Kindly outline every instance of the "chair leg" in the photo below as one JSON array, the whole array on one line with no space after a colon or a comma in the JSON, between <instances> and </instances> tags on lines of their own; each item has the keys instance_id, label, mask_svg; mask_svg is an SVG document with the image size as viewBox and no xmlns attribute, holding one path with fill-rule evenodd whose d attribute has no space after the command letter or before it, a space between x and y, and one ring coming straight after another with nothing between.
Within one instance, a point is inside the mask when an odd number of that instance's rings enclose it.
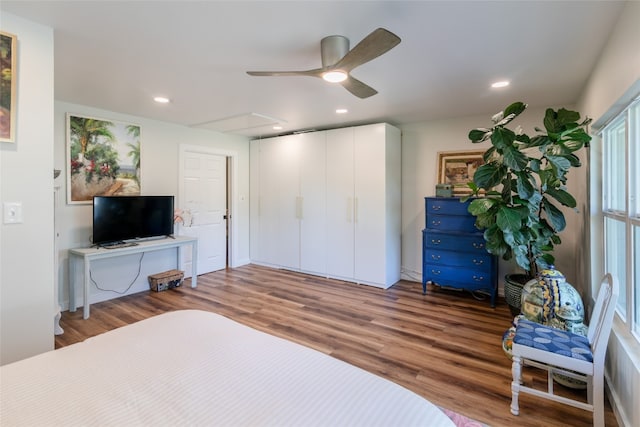
<instances>
[{"instance_id":1,"label":"chair leg","mask_svg":"<svg viewBox=\"0 0 640 427\"><path fill-rule=\"evenodd\" d=\"M592 389L591 391L593 410L593 421L594 427L605 427L604 416L604 386L603 375L597 375L588 379L588 387Z\"/></svg>"},{"instance_id":2,"label":"chair leg","mask_svg":"<svg viewBox=\"0 0 640 427\"><path fill-rule=\"evenodd\" d=\"M519 415L519 406L518 401L520 386L522 382L521 380L522 362L520 356L516 356L514 355L512 359L512 377L513 379L511 385L512 395L512 399L511 403L510 410L513 415Z\"/></svg>"}]
</instances>

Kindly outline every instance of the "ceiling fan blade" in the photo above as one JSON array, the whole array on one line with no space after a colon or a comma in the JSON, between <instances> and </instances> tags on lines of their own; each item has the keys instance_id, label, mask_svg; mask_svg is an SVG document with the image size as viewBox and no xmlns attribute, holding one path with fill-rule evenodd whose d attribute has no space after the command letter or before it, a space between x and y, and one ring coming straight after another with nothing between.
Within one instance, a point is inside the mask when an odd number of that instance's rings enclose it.
<instances>
[{"instance_id":1,"label":"ceiling fan blade","mask_svg":"<svg viewBox=\"0 0 640 427\"><path fill-rule=\"evenodd\" d=\"M351 76L349 76L346 80L340 83L342 86L354 95L360 98L367 98L374 95L378 93L376 90Z\"/></svg>"},{"instance_id":2,"label":"ceiling fan blade","mask_svg":"<svg viewBox=\"0 0 640 427\"><path fill-rule=\"evenodd\" d=\"M247 71L247 74L253 76L308 76L321 77L322 73L327 70L320 68L318 69L307 70L301 71Z\"/></svg>"},{"instance_id":3,"label":"ceiling fan blade","mask_svg":"<svg viewBox=\"0 0 640 427\"><path fill-rule=\"evenodd\" d=\"M398 36L383 28L378 28L371 33L362 40L331 68L343 70L349 72L353 69L383 54L399 44L401 40Z\"/></svg>"}]
</instances>

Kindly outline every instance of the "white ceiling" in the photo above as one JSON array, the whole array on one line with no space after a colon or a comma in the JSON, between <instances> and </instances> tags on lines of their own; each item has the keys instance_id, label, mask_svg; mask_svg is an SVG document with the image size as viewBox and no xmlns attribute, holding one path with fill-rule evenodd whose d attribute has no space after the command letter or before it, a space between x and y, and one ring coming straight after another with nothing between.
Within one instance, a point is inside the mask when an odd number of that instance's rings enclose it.
<instances>
[{"instance_id":1,"label":"white ceiling","mask_svg":"<svg viewBox=\"0 0 640 427\"><path fill-rule=\"evenodd\" d=\"M55 99L190 126L222 120L232 128L251 128L234 132L251 137L383 121L398 125L415 122L480 114L491 115L517 99L535 108L575 104L620 14L624 2L614 1L180 1L1 1L0 12L8 12L53 28L55 40ZM378 90L379 94L361 100L340 87L312 77L250 77L247 70L303 70L321 67L320 40L327 35L341 34L351 39L351 48L378 26L396 33L403 41L390 51L353 71L353 76ZM510 87L498 90L489 88L493 80L511 80ZM171 98L171 103L161 106L151 100L156 94ZM283 131L271 130L270 117L283 121ZM348 108L347 115L335 115L336 108Z\"/></svg>"}]
</instances>

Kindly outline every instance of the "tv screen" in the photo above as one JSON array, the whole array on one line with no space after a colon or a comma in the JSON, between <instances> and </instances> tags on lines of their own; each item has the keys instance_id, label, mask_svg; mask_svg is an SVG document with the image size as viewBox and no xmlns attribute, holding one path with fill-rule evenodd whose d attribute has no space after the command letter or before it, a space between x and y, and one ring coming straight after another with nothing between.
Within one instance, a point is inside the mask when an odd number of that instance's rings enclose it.
<instances>
[{"instance_id":1,"label":"tv screen","mask_svg":"<svg viewBox=\"0 0 640 427\"><path fill-rule=\"evenodd\" d=\"M94 196L93 201L93 224L92 243L98 245L156 237L171 236L174 231L174 196Z\"/></svg>"}]
</instances>

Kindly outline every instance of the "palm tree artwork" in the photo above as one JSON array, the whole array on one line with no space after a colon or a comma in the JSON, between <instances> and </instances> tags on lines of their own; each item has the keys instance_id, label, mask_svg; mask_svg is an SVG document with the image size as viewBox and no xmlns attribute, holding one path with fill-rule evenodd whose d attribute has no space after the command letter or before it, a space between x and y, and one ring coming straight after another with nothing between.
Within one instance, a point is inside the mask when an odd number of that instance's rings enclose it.
<instances>
[{"instance_id":1,"label":"palm tree artwork","mask_svg":"<svg viewBox=\"0 0 640 427\"><path fill-rule=\"evenodd\" d=\"M87 117L68 114L69 195L69 203L89 203L95 195L135 195L140 194L140 126Z\"/></svg>"}]
</instances>

